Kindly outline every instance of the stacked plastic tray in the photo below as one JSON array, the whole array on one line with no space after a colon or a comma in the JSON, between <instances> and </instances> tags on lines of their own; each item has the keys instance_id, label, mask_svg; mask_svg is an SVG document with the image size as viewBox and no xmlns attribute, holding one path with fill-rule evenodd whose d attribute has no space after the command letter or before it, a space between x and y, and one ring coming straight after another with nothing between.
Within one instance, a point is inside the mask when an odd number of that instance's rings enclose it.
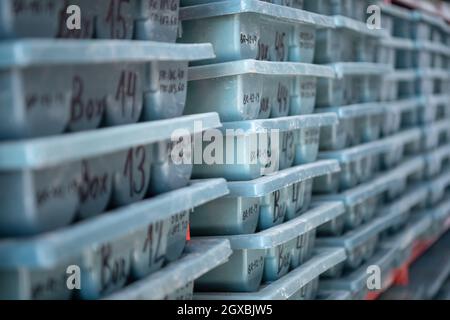
<instances>
[{"instance_id":1,"label":"stacked plastic tray","mask_svg":"<svg viewBox=\"0 0 450 320\"><path fill-rule=\"evenodd\" d=\"M206 1L182 1L182 42L212 42L216 51L216 58L198 62L190 68L186 112L190 114L213 111L218 112L223 123L221 131L227 142L238 142L230 147L224 142L218 156L222 163L207 163L194 165L194 176L198 178L225 177L231 194L196 209L191 218L191 236L211 239L229 239L233 253L228 262L205 275L195 283L195 299L312 299L316 297L319 276L345 259L344 249L315 248L316 229L330 221L338 221L345 210L341 202L311 203L312 189L315 178L329 175L340 171L338 160L317 160L322 128L337 126L338 118L334 112L315 113L318 83L336 78L336 71L330 66L312 64L316 46L316 34L323 29L334 28L333 18L301 10L298 2L293 2L291 7L251 0L222 2ZM203 153L209 153L208 144L204 144ZM215 137L208 136L207 141L214 141Z\"/></svg>"},{"instance_id":2,"label":"stacked plastic tray","mask_svg":"<svg viewBox=\"0 0 450 320\"><path fill-rule=\"evenodd\" d=\"M321 282L321 289L325 292L344 291L349 293L353 299L364 299L370 291L368 285L369 270L375 266L379 268L382 277L381 288L372 288L375 292L379 292L392 282L392 271L409 263L417 241L434 239L448 229L449 205L449 140L450 124L449 113L450 101L448 85L448 48L440 41L448 36L448 27L437 19L396 7L379 4L382 10L382 20L383 28L389 31L389 36L380 40L376 61L390 64L395 70L386 76L381 96L385 112L381 125L382 139L377 143L388 142L377 165L386 170L374 179L371 188L369 183L345 192L350 195L359 188L369 190L378 190L372 203L377 205L375 211L369 210L376 218L343 236L326 239L322 241L347 248L349 257L341 276ZM355 181L346 176L344 181L347 187L349 181ZM370 242L378 242L377 249ZM364 241L370 244L364 247ZM354 169L347 172L358 172Z\"/></svg>"},{"instance_id":3,"label":"stacked plastic tray","mask_svg":"<svg viewBox=\"0 0 450 320\"><path fill-rule=\"evenodd\" d=\"M191 297L193 280L225 261L231 252L227 241L211 241L193 242L185 249L190 210L229 193L225 182L219 179L191 183L192 164L176 165L173 150L187 150L185 144L202 131L220 126L219 116L215 113L182 116L186 98L189 61L214 58L211 44L174 44L178 27L178 2L172 1L170 7L164 1L69 1L52 0L40 1L29 0L17 1L7 0L0 3L0 102L1 106L0 135L0 297L11 299L98 299L119 291L127 285L139 286L164 280L164 286L151 286L144 292L140 291L139 298L158 298ZM81 8L83 25L80 30L69 30L65 19ZM174 140L173 133L180 129L184 133ZM162 43L148 40L171 41Z\"/></svg>"},{"instance_id":4,"label":"stacked plastic tray","mask_svg":"<svg viewBox=\"0 0 450 320\"><path fill-rule=\"evenodd\" d=\"M0 3L0 134L0 299L201 299L253 300L363 299L368 295L368 270L375 265L381 271L383 288L389 284L391 271L407 263L418 240L435 239L450 227L450 27L435 17L382 4L382 29L367 27L367 6L375 1L357 0L223 0L187 0L175 1L5 0ZM82 12L81 29L75 29L70 16Z\"/></svg>"},{"instance_id":5,"label":"stacked plastic tray","mask_svg":"<svg viewBox=\"0 0 450 320\"><path fill-rule=\"evenodd\" d=\"M398 252L395 265L399 266L408 263L415 244L419 240L436 239L448 229L450 212L449 192L450 182L449 156L450 144L450 108L449 83L450 67L449 63L450 53L447 40L450 34L450 30L447 24L439 18L430 16L424 13L401 10L396 7L383 7L386 14L391 15L394 22L394 35L405 38L408 43L413 42L412 58L412 64L405 66L397 64L397 68L411 68L415 85L414 94L420 101L416 114L412 113L413 117L411 124L417 123L418 127L422 130L422 155L425 161L424 173L422 186L427 190L426 201L415 210L416 214L405 217L397 228L396 233L385 240L383 246L387 248L396 248ZM397 61L402 60L397 51ZM401 225L406 226L398 230Z\"/></svg>"}]
</instances>

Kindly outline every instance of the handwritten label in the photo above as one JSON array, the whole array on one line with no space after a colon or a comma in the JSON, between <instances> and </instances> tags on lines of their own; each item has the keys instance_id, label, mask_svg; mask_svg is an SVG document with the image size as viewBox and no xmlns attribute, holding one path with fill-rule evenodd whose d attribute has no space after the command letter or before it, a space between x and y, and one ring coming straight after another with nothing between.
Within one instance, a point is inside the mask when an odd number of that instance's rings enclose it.
<instances>
[{"instance_id":1,"label":"handwritten label","mask_svg":"<svg viewBox=\"0 0 450 320\"><path fill-rule=\"evenodd\" d=\"M108 243L102 246L100 250L101 260L101 270L100 275L101 287L101 291L105 292L125 282L128 277L129 265L125 257L121 255L117 255L113 254L113 248L112 244Z\"/></svg>"},{"instance_id":2,"label":"handwritten label","mask_svg":"<svg viewBox=\"0 0 450 320\"><path fill-rule=\"evenodd\" d=\"M82 166L82 180L79 189L80 199L81 203L85 203L91 200L95 200L103 196L108 194L108 191L110 178L109 174L104 172L99 174L92 172L90 167L87 161L83 161Z\"/></svg>"},{"instance_id":3,"label":"handwritten label","mask_svg":"<svg viewBox=\"0 0 450 320\"><path fill-rule=\"evenodd\" d=\"M128 32L130 32L129 27L132 23L131 18L125 11L124 7L127 5L130 6L130 0L109 0L109 3L106 16L104 19L104 21L109 27L110 38L115 39L124 39L129 38Z\"/></svg>"},{"instance_id":4,"label":"handwritten label","mask_svg":"<svg viewBox=\"0 0 450 320\"><path fill-rule=\"evenodd\" d=\"M137 97L138 92L137 91L139 80L139 76L137 72L127 70L123 70L120 75L118 83L115 94L115 101L120 103L123 118L128 116L134 119L137 107L136 103Z\"/></svg>"},{"instance_id":5,"label":"handwritten label","mask_svg":"<svg viewBox=\"0 0 450 320\"><path fill-rule=\"evenodd\" d=\"M38 187L36 193L37 205L40 207L44 206L50 202L56 200L64 199L67 197L78 193L78 183L75 179L68 181L66 181L59 179L53 184Z\"/></svg>"},{"instance_id":6,"label":"handwritten label","mask_svg":"<svg viewBox=\"0 0 450 320\"><path fill-rule=\"evenodd\" d=\"M64 106L66 103L66 97L65 93L61 92L44 92L27 92L25 98L25 104L27 112L34 110L38 108L47 109L51 108Z\"/></svg>"},{"instance_id":7,"label":"handwritten label","mask_svg":"<svg viewBox=\"0 0 450 320\"><path fill-rule=\"evenodd\" d=\"M261 164L265 164L263 168L271 168L272 164L272 140L270 135L271 134L267 135L267 145L260 149L258 144L258 148L257 153L257 158Z\"/></svg>"},{"instance_id":8,"label":"handwritten label","mask_svg":"<svg viewBox=\"0 0 450 320\"><path fill-rule=\"evenodd\" d=\"M294 140L294 133L291 131L290 131L283 134L282 135L282 153L286 154L287 160L291 160L293 159L295 155Z\"/></svg>"},{"instance_id":9,"label":"handwritten label","mask_svg":"<svg viewBox=\"0 0 450 320\"><path fill-rule=\"evenodd\" d=\"M270 99L268 97L264 97L261 99L260 106L260 114L266 114L270 112Z\"/></svg>"},{"instance_id":10,"label":"handwritten label","mask_svg":"<svg viewBox=\"0 0 450 320\"><path fill-rule=\"evenodd\" d=\"M269 45L262 42L260 38L258 41L258 50L256 58L256 60L270 60L269 57Z\"/></svg>"},{"instance_id":11,"label":"handwritten label","mask_svg":"<svg viewBox=\"0 0 450 320\"><path fill-rule=\"evenodd\" d=\"M297 238L296 247L298 249L304 249L306 247L307 243L307 235L305 234L303 234Z\"/></svg>"},{"instance_id":12,"label":"handwritten label","mask_svg":"<svg viewBox=\"0 0 450 320\"><path fill-rule=\"evenodd\" d=\"M264 265L264 257L261 257L254 260L249 263L247 269L247 273L249 276L256 272L259 272L260 270Z\"/></svg>"},{"instance_id":13,"label":"handwritten label","mask_svg":"<svg viewBox=\"0 0 450 320\"><path fill-rule=\"evenodd\" d=\"M243 222L245 222L249 219L258 214L259 214L259 205L260 204L256 203L247 208L242 211Z\"/></svg>"},{"instance_id":14,"label":"handwritten label","mask_svg":"<svg viewBox=\"0 0 450 320\"><path fill-rule=\"evenodd\" d=\"M286 213L287 208L286 203L283 202L281 198L281 192L282 191L278 190L273 193L273 223L277 223L279 221L284 220Z\"/></svg>"},{"instance_id":15,"label":"handwritten label","mask_svg":"<svg viewBox=\"0 0 450 320\"><path fill-rule=\"evenodd\" d=\"M304 210L303 205L304 207L304 202L305 184L302 182L293 185L292 192L292 196L291 201L295 204L296 212L297 214L301 213Z\"/></svg>"},{"instance_id":16,"label":"handwritten label","mask_svg":"<svg viewBox=\"0 0 450 320\"><path fill-rule=\"evenodd\" d=\"M161 93L173 95L184 92L186 91L186 87L187 75L186 71L182 68L169 68L165 69L161 69L159 73L160 91Z\"/></svg>"},{"instance_id":17,"label":"handwritten label","mask_svg":"<svg viewBox=\"0 0 450 320\"><path fill-rule=\"evenodd\" d=\"M245 106L249 104L258 103L260 103L260 93L258 92L256 93L244 93L243 98L243 105Z\"/></svg>"},{"instance_id":18,"label":"handwritten label","mask_svg":"<svg viewBox=\"0 0 450 320\"><path fill-rule=\"evenodd\" d=\"M275 35L275 42L274 46L276 54L276 60L279 61L283 61L285 60L286 48L285 43L286 33L284 32L279 32L277 31Z\"/></svg>"},{"instance_id":19,"label":"handwritten label","mask_svg":"<svg viewBox=\"0 0 450 320\"><path fill-rule=\"evenodd\" d=\"M148 4L150 11L149 20L158 23L162 26L177 26L178 22L179 0L148 0Z\"/></svg>"},{"instance_id":20,"label":"handwritten label","mask_svg":"<svg viewBox=\"0 0 450 320\"><path fill-rule=\"evenodd\" d=\"M107 107L108 107L106 94L100 97L86 97L84 92L85 86L82 76L75 75L72 82L73 95L71 101L71 116L70 121L72 124L81 121L90 121L90 120L102 117Z\"/></svg>"},{"instance_id":21,"label":"handwritten label","mask_svg":"<svg viewBox=\"0 0 450 320\"><path fill-rule=\"evenodd\" d=\"M246 44L244 45L249 45L253 46L257 44L259 40L258 36L254 34L246 34L241 32L240 35L240 41L241 45Z\"/></svg>"},{"instance_id":22,"label":"handwritten label","mask_svg":"<svg viewBox=\"0 0 450 320\"><path fill-rule=\"evenodd\" d=\"M142 253L148 255L148 267L153 267L151 266L157 265L161 263L165 260L165 253L163 249L162 242L164 234L164 222L160 221L153 224L149 225L147 229L147 233L142 250Z\"/></svg>"},{"instance_id":23,"label":"handwritten label","mask_svg":"<svg viewBox=\"0 0 450 320\"><path fill-rule=\"evenodd\" d=\"M169 232L169 237L172 237L181 234L185 235L187 232L188 227L189 223L189 211L185 211L185 212L175 215L171 217L171 223L170 221L171 226Z\"/></svg>"},{"instance_id":24,"label":"handwritten label","mask_svg":"<svg viewBox=\"0 0 450 320\"><path fill-rule=\"evenodd\" d=\"M301 31L299 34L299 45L301 49L309 50L313 50L315 47L315 34L316 33L312 32Z\"/></svg>"},{"instance_id":25,"label":"handwritten label","mask_svg":"<svg viewBox=\"0 0 450 320\"><path fill-rule=\"evenodd\" d=\"M147 179L149 175L150 166L146 162L148 156L145 147L141 146L129 150L127 154L125 164L123 170L123 175L128 179L129 193L130 197L134 197L135 195L139 195L146 190L144 190L147 184Z\"/></svg>"},{"instance_id":26,"label":"handwritten label","mask_svg":"<svg viewBox=\"0 0 450 320\"><path fill-rule=\"evenodd\" d=\"M289 91L288 87L284 85L281 83L278 84L277 96L277 100L279 113L283 113L284 114L288 112Z\"/></svg>"},{"instance_id":27,"label":"handwritten label","mask_svg":"<svg viewBox=\"0 0 450 320\"><path fill-rule=\"evenodd\" d=\"M193 300L193 289L194 284L192 282L187 284L173 293L166 296L163 300L182 301L189 301Z\"/></svg>"},{"instance_id":28,"label":"handwritten label","mask_svg":"<svg viewBox=\"0 0 450 320\"><path fill-rule=\"evenodd\" d=\"M300 144L303 145L317 145L319 142L320 133L320 129L318 128L307 128L309 129L304 129L300 131Z\"/></svg>"},{"instance_id":29,"label":"handwritten label","mask_svg":"<svg viewBox=\"0 0 450 320\"><path fill-rule=\"evenodd\" d=\"M13 15L25 15L32 14L30 15L50 14L54 13L57 9L57 5L55 4L59 1L53 0L14 0L12 4Z\"/></svg>"},{"instance_id":30,"label":"handwritten label","mask_svg":"<svg viewBox=\"0 0 450 320\"><path fill-rule=\"evenodd\" d=\"M316 86L316 81L304 81L306 82L302 82L300 86L300 93L301 97L307 99L316 97L316 90L317 84Z\"/></svg>"},{"instance_id":31,"label":"handwritten label","mask_svg":"<svg viewBox=\"0 0 450 320\"><path fill-rule=\"evenodd\" d=\"M279 276L285 273L288 268L290 267L291 257L291 251L285 246L287 245L280 245L278 249L278 266L277 275Z\"/></svg>"},{"instance_id":32,"label":"handwritten label","mask_svg":"<svg viewBox=\"0 0 450 320\"><path fill-rule=\"evenodd\" d=\"M53 270L47 274L40 273L39 275L34 273L30 274L31 282L31 300L38 300L52 298L58 298L61 292L67 291L66 282L67 276L64 270L58 271Z\"/></svg>"}]
</instances>

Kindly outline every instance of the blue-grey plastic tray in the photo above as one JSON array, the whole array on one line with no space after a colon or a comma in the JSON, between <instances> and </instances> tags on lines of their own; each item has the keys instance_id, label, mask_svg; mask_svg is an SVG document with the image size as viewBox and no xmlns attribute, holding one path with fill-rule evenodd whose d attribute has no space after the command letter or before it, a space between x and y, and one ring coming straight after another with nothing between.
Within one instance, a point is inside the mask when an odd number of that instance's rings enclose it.
<instances>
[{"instance_id":1,"label":"blue-grey plastic tray","mask_svg":"<svg viewBox=\"0 0 450 320\"><path fill-rule=\"evenodd\" d=\"M191 135L201 134L202 130L220 127L220 122L217 114L209 113L153 122L130 125L45 138L0 143L0 185L3 191L0 196L0 236L29 235L51 230L67 225L76 219L82 219L94 216L102 212L108 207L126 205L140 200L146 197L183 187L189 182L192 171L192 160L177 165L178 158L171 157L174 148L189 151L192 145L188 144ZM184 140L172 142L172 136L177 130L183 131L178 131Z\"/></svg>"},{"instance_id":2,"label":"blue-grey plastic tray","mask_svg":"<svg viewBox=\"0 0 450 320\"><path fill-rule=\"evenodd\" d=\"M405 130L386 138L338 151L327 151L319 153L319 159L337 159L341 167L341 172L318 179L314 190L321 193L334 192L355 187L357 184L369 181L381 169L390 169L399 164L406 156L417 153L420 149L422 139L422 135L420 129L416 128L414 129Z\"/></svg>"},{"instance_id":3,"label":"blue-grey plastic tray","mask_svg":"<svg viewBox=\"0 0 450 320\"><path fill-rule=\"evenodd\" d=\"M340 276L343 270L354 270L370 259L376 250L383 233L389 229L406 223L413 208L421 208L427 197L427 188L423 186L412 188L408 193L392 203L381 208L377 218L368 223L339 237L318 238L317 245L332 247L342 247L346 249L347 257L345 263L329 271L327 276L336 278Z\"/></svg>"},{"instance_id":4,"label":"blue-grey plastic tray","mask_svg":"<svg viewBox=\"0 0 450 320\"><path fill-rule=\"evenodd\" d=\"M318 12L322 14L331 15L340 15L354 19L360 21L364 21L366 16L367 4L368 4L366 0L340 0L336 1L322 0L304 0L304 8L309 11Z\"/></svg>"},{"instance_id":5,"label":"blue-grey plastic tray","mask_svg":"<svg viewBox=\"0 0 450 320\"><path fill-rule=\"evenodd\" d=\"M433 42L429 41L417 41L415 47L415 51L413 55L413 65L417 68L445 68L444 61L448 59L450 55L450 50L447 45Z\"/></svg>"},{"instance_id":6,"label":"blue-grey plastic tray","mask_svg":"<svg viewBox=\"0 0 450 320\"><path fill-rule=\"evenodd\" d=\"M207 111L213 111L218 112L223 122L282 117L292 115L311 114L315 108L317 78L333 78L335 74L331 67L291 62L274 62L251 60L239 60L241 61L228 62L204 66L193 67L189 69L189 79L186 110L186 114L201 113ZM205 96L205 92L210 93Z\"/></svg>"},{"instance_id":7,"label":"blue-grey plastic tray","mask_svg":"<svg viewBox=\"0 0 450 320\"><path fill-rule=\"evenodd\" d=\"M389 73L384 77L384 81L381 85L381 101L389 101L404 100L409 99L416 98L416 93L415 83L417 75L416 71L408 66L408 69L397 69L394 71Z\"/></svg>"},{"instance_id":8,"label":"blue-grey plastic tray","mask_svg":"<svg viewBox=\"0 0 450 320\"><path fill-rule=\"evenodd\" d=\"M283 6L290 7L298 9L303 9L303 4L304 0L263 0L261 1L266 2ZM225 1L223 0L181 0L181 6L184 7L192 6L196 5Z\"/></svg>"},{"instance_id":9,"label":"blue-grey plastic tray","mask_svg":"<svg viewBox=\"0 0 450 320\"><path fill-rule=\"evenodd\" d=\"M370 291L367 284L370 274L367 273L368 267L375 265L380 268L382 279L382 285L383 285L390 273L395 267L396 250L390 249L391 250L385 249L378 251L367 263L351 273L343 277L335 279L328 279L320 281L319 290L343 290L351 292L352 298L351 300L364 300Z\"/></svg>"},{"instance_id":10,"label":"blue-grey plastic tray","mask_svg":"<svg viewBox=\"0 0 450 320\"><path fill-rule=\"evenodd\" d=\"M442 31L447 32L448 28L446 22L441 18L425 12L416 10L417 11L412 12L412 17L415 23L413 24L412 37L416 40L440 42L442 38L437 39L434 31Z\"/></svg>"},{"instance_id":11,"label":"blue-grey plastic tray","mask_svg":"<svg viewBox=\"0 0 450 320\"><path fill-rule=\"evenodd\" d=\"M430 152L425 155L426 161L426 176L429 178L435 177L450 166L450 144L441 147Z\"/></svg>"},{"instance_id":12,"label":"blue-grey plastic tray","mask_svg":"<svg viewBox=\"0 0 450 320\"><path fill-rule=\"evenodd\" d=\"M380 9L381 9L382 13L386 14L390 16L405 20L413 20L413 16L411 11L405 8L396 5L388 4L382 2L378 2L377 5L379 5Z\"/></svg>"},{"instance_id":13,"label":"blue-grey plastic tray","mask_svg":"<svg viewBox=\"0 0 450 320\"><path fill-rule=\"evenodd\" d=\"M382 136L389 136L398 132L402 129L414 127L421 122L425 122L434 117L433 113L434 109L423 101L426 101L419 98L402 99L394 101L395 98L383 103L385 112L384 111L381 130Z\"/></svg>"},{"instance_id":14,"label":"blue-grey plastic tray","mask_svg":"<svg viewBox=\"0 0 450 320\"><path fill-rule=\"evenodd\" d=\"M319 154L319 159L335 159L339 161L341 168L340 172L330 176L326 176L317 181L315 191L322 193L327 192L335 192L355 187L357 184L369 181L381 169L390 169L401 162L406 156L419 151L421 143L422 135L419 128L406 130L386 138L338 151L324 151Z\"/></svg>"},{"instance_id":15,"label":"blue-grey plastic tray","mask_svg":"<svg viewBox=\"0 0 450 320\"><path fill-rule=\"evenodd\" d=\"M380 63L385 63L390 65L399 69L412 68L413 66L413 56L415 48L415 44L412 40L403 38L395 37L386 37L381 39L379 43L378 49L376 53L376 61Z\"/></svg>"},{"instance_id":16,"label":"blue-grey plastic tray","mask_svg":"<svg viewBox=\"0 0 450 320\"><path fill-rule=\"evenodd\" d=\"M218 57L201 63L221 62L248 59L276 61L288 61L312 63L314 55L316 34L316 28L334 28L333 20L329 17L305 11L256 0L230 0L196 5L180 9L180 17L182 24L182 42L207 42L213 44Z\"/></svg>"},{"instance_id":17,"label":"blue-grey plastic tray","mask_svg":"<svg viewBox=\"0 0 450 320\"><path fill-rule=\"evenodd\" d=\"M424 124L432 126L434 122L443 120L446 118L450 118L450 105L449 101L450 97L446 94L436 94L434 95L429 95L425 97L421 97L423 102L420 106L419 113L419 123L423 125Z\"/></svg>"},{"instance_id":18,"label":"blue-grey plastic tray","mask_svg":"<svg viewBox=\"0 0 450 320\"><path fill-rule=\"evenodd\" d=\"M319 152L319 159L335 159L339 161L341 171L336 173L321 177L316 179L315 187L314 191L322 193L327 192L335 192L352 188L361 183L368 182L381 169L380 160L382 156L393 151L394 146L401 144L400 139L394 139L393 137L371 142L354 147L338 151Z\"/></svg>"},{"instance_id":19,"label":"blue-grey plastic tray","mask_svg":"<svg viewBox=\"0 0 450 320\"><path fill-rule=\"evenodd\" d=\"M424 214L423 212L419 212L409 220L408 224L404 230L393 236L389 238L383 240L380 245L382 247L390 250L394 249L396 251L395 260L395 267L399 267L409 260L411 256L413 249L414 242L418 240L429 232L433 225L432 220L432 216L428 214Z\"/></svg>"},{"instance_id":20,"label":"blue-grey plastic tray","mask_svg":"<svg viewBox=\"0 0 450 320\"><path fill-rule=\"evenodd\" d=\"M335 69L336 74L336 78L330 79L326 79L322 78L318 79L317 94L317 107L336 107L367 102L378 102L381 96L382 82L383 77L392 71L392 67L386 64L382 64L365 62L341 62L341 63L328 64Z\"/></svg>"},{"instance_id":21,"label":"blue-grey plastic tray","mask_svg":"<svg viewBox=\"0 0 450 320\"><path fill-rule=\"evenodd\" d=\"M450 185L450 171L447 166L445 171L432 180L428 180L429 191L429 195L428 204L432 206L436 205L437 204L442 200L443 200L446 195L446 191L449 189Z\"/></svg>"},{"instance_id":22,"label":"blue-grey plastic tray","mask_svg":"<svg viewBox=\"0 0 450 320\"><path fill-rule=\"evenodd\" d=\"M179 260L168 265L161 270L148 277L134 283L126 287L120 291L109 296L105 299L112 300L191 300L193 296L193 283L201 276L209 271L226 262L232 252L230 248L227 240L199 240L193 239L187 244L184 255ZM184 290L187 288L191 289L190 293Z\"/></svg>"},{"instance_id":23,"label":"blue-grey plastic tray","mask_svg":"<svg viewBox=\"0 0 450 320\"><path fill-rule=\"evenodd\" d=\"M387 143L389 151L382 154L379 160L381 161L380 165L382 169L388 170L393 168L398 165L409 156L413 156L418 154L421 150L421 145L422 137L421 130L418 128L412 127L414 128L403 130L391 136L384 138L383 141Z\"/></svg>"},{"instance_id":24,"label":"blue-grey plastic tray","mask_svg":"<svg viewBox=\"0 0 450 320\"><path fill-rule=\"evenodd\" d=\"M340 62L329 65L335 68L337 76L341 78L347 76L370 75L380 76L387 72L392 71L392 67L388 65L384 64L375 63L353 62Z\"/></svg>"},{"instance_id":25,"label":"blue-grey plastic tray","mask_svg":"<svg viewBox=\"0 0 450 320\"><path fill-rule=\"evenodd\" d=\"M201 291L232 292L254 292L259 290L261 284L277 280L306 261L310 258L314 247L315 231L317 227L342 215L344 208L342 203L333 202L324 204L316 204L305 214L290 221L255 234L218 237L214 238L226 239L230 241L233 254L228 262L200 278L196 283L196 288Z\"/></svg>"},{"instance_id":26,"label":"blue-grey plastic tray","mask_svg":"<svg viewBox=\"0 0 450 320\"><path fill-rule=\"evenodd\" d=\"M385 30L381 29L372 29L368 28L366 23L352 19L348 17L336 15L334 17L334 20L335 27L338 29L343 29L347 30L369 37L385 37L389 34Z\"/></svg>"},{"instance_id":27,"label":"blue-grey plastic tray","mask_svg":"<svg viewBox=\"0 0 450 320\"><path fill-rule=\"evenodd\" d=\"M297 165L314 162L317 158L318 153L321 127L336 124L338 120L336 114L330 113L305 115L267 119L252 120L223 123L222 131L227 141L220 147L223 151L216 154L218 160L210 164L194 164L194 178L223 177L230 181L247 181ZM208 151L209 146L204 144L204 152ZM229 142L233 143L230 147Z\"/></svg>"},{"instance_id":28,"label":"blue-grey plastic tray","mask_svg":"<svg viewBox=\"0 0 450 320\"><path fill-rule=\"evenodd\" d=\"M387 172L381 174L371 181L360 185L352 189L339 193L341 194L319 195L314 198L323 201L342 201L347 209L344 215L344 230L352 230L356 228L366 221L370 221L375 215L381 200L385 197L388 199L393 199L405 191L409 183L422 177L421 172L424 170L425 164L423 157L419 156L403 162L401 165ZM318 229L319 235L331 235L336 236L341 234L343 228L337 228L333 223L328 223Z\"/></svg>"},{"instance_id":29,"label":"blue-grey plastic tray","mask_svg":"<svg viewBox=\"0 0 450 320\"><path fill-rule=\"evenodd\" d=\"M3 0L0 9L0 16L4 17L0 23L0 38L67 38L82 39L94 37L112 39L135 39L170 42L175 42L178 30L179 0L174 0L169 3L162 0L146 1L138 0L118 1L120 0L102 1L80 0L63 1L59 0L45 0L41 1L29 0ZM81 29L70 30L68 26L74 13L72 5L77 5L81 16Z\"/></svg>"},{"instance_id":30,"label":"blue-grey plastic tray","mask_svg":"<svg viewBox=\"0 0 450 320\"><path fill-rule=\"evenodd\" d=\"M385 46L391 48L405 50L413 50L417 47L414 41L410 39L397 37L385 37L380 40L380 44L381 46Z\"/></svg>"},{"instance_id":31,"label":"blue-grey plastic tray","mask_svg":"<svg viewBox=\"0 0 450 320\"><path fill-rule=\"evenodd\" d=\"M96 40L18 40L4 41L0 43L0 104L0 140L53 135L69 131L79 131L93 129L103 126L113 126L182 116L186 100L188 65L189 61L214 57L214 53L211 44L175 44L144 41Z\"/></svg>"},{"instance_id":32,"label":"blue-grey plastic tray","mask_svg":"<svg viewBox=\"0 0 450 320\"><path fill-rule=\"evenodd\" d=\"M183 7L181 10L181 20L192 20L243 13L256 13L262 15L266 15L275 19L283 20L301 24L312 25L319 27L334 28L334 23L332 18L307 11L285 7L263 1L253 0L224 0L222 1L202 1L203 3L192 6Z\"/></svg>"},{"instance_id":33,"label":"blue-grey plastic tray","mask_svg":"<svg viewBox=\"0 0 450 320\"><path fill-rule=\"evenodd\" d=\"M422 98L424 102L421 106L420 115L419 113L420 120L419 118L421 124L431 124L436 121L444 120L445 119L450 118L450 97L448 94L444 94L440 93L441 94L436 94L427 96ZM444 92L448 92L448 89L445 89Z\"/></svg>"},{"instance_id":34,"label":"blue-grey plastic tray","mask_svg":"<svg viewBox=\"0 0 450 320\"><path fill-rule=\"evenodd\" d=\"M335 160L324 160L279 171L278 173L246 182L229 182L230 195L199 207L191 219L191 234L197 236L252 234L257 230L263 230L293 219L301 215L309 209L311 201L313 179L325 175L339 172L339 163Z\"/></svg>"},{"instance_id":35,"label":"blue-grey plastic tray","mask_svg":"<svg viewBox=\"0 0 450 320\"><path fill-rule=\"evenodd\" d=\"M416 86L416 91L417 95L428 96L432 95L436 92L446 94L448 94L448 92L445 88L443 92L438 92L440 90L438 84L444 82L448 82L450 78L450 72L444 69L430 68L422 68L417 71L418 76L415 84Z\"/></svg>"},{"instance_id":36,"label":"blue-grey plastic tray","mask_svg":"<svg viewBox=\"0 0 450 320\"><path fill-rule=\"evenodd\" d=\"M383 28L387 30L392 36L402 38L412 38L412 25L413 17L410 10L395 5L385 4L377 0L376 4L381 8L382 14L381 21Z\"/></svg>"},{"instance_id":37,"label":"blue-grey plastic tray","mask_svg":"<svg viewBox=\"0 0 450 320\"><path fill-rule=\"evenodd\" d=\"M379 139L381 132L382 122L385 112L383 103L374 102L372 103L366 103L356 104L338 107L324 108L315 109L317 113L328 112L333 112L337 114L339 121L336 125L328 127L321 128L321 139L320 143L321 149L328 150L338 150L355 145Z\"/></svg>"},{"instance_id":38,"label":"blue-grey plastic tray","mask_svg":"<svg viewBox=\"0 0 450 320\"><path fill-rule=\"evenodd\" d=\"M96 299L123 287L129 280L138 280L160 269L172 254L178 250L180 256L186 243L186 230L180 234L170 233L173 223L172 218L181 212L188 210L229 193L225 182L222 178L194 184L188 187L125 207L60 230L34 237L22 239L5 239L0 241L0 278L2 285L0 292L1 298L22 299L66 299L74 297L75 293L80 297L86 299ZM70 280L66 270L72 266L79 267L81 290L71 291L66 284Z\"/></svg>"},{"instance_id":39,"label":"blue-grey plastic tray","mask_svg":"<svg viewBox=\"0 0 450 320\"><path fill-rule=\"evenodd\" d=\"M315 55L315 63L323 64L327 63L356 61L363 62L375 62L376 58L377 45L379 38L387 35L386 31L382 29L369 28L365 22L356 20L342 16L342 13L335 12L333 17L335 29L322 29L317 31L317 41ZM354 8L362 9L365 16L365 9L356 6ZM337 3L335 2L333 6Z\"/></svg>"},{"instance_id":40,"label":"blue-grey plastic tray","mask_svg":"<svg viewBox=\"0 0 450 320\"><path fill-rule=\"evenodd\" d=\"M450 142L450 117L449 119L445 119L437 121L431 124L422 127L423 135L423 146L424 150L431 150L440 146L446 144Z\"/></svg>"},{"instance_id":41,"label":"blue-grey plastic tray","mask_svg":"<svg viewBox=\"0 0 450 320\"><path fill-rule=\"evenodd\" d=\"M317 287L314 288L314 282L318 281L320 275L345 259L345 252L341 249L328 249L322 248L315 251L315 256L303 265L293 270L278 280L263 286L257 292L245 293L196 293L194 297L197 300L310 300L315 298Z\"/></svg>"},{"instance_id":42,"label":"blue-grey plastic tray","mask_svg":"<svg viewBox=\"0 0 450 320\"><path fill-rule=\"evenodd\" d=\"M316 242L319 246L336 247L342 248L346 250L346 259L339 268L331 269L327 276L332 277L340 277L342 268L347 271L351 271L356 269L371 258L375 252L379 242L381 233L389 227L392 220L392 216L382 216L371 221L356 229L351 231L340 237L334 237L318 238Z\"/></svg>"},{"instance_id":43,"label":"blue-grey plastic tray","mask_svg":"<svg viewBox=\"0 0 450 320\"><path fill-rule=\"evenodd\" d=\"M434 235L441 235L449 229L450 225L450 201L448 197L436 206L427 212L432 216L433 222ZM447 196L449 196L450 192L447 192Z\"/></svg>"},{"instance_id":44,"label":"blue-grey plastic tray","mask_svg":"<svg viewBox=\"0 0 450 320\"><path fill-rule=\"evenodd\" d=\"M419 183L409 188L404 195L402 195L399 199L394 201L383 207L380 211L379 215L388 218L390 217L389 231L393 233L405 226L411 217L415 212L423 210L428 199L429 193L429 187L427 183L423 183L419 182Z\"/></svg>"}]
</instances>

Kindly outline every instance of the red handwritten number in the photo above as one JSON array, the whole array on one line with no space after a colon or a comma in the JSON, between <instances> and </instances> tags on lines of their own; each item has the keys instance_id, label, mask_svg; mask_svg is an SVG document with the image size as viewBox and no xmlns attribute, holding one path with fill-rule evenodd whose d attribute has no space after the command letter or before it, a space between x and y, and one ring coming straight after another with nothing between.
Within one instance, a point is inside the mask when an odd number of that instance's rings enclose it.
<instances>
[{"instance_id":1,"label":"red handwritten number","mask_svg":"<svg viewBox=\"0 0 450 320\"><path fill-rule=\"evenodd\" d=\"M122 39L127 38L127 32L126 21L123 15L122 10L122 4L125 3L129 4L130 0L110 0L109 4L108 13L105 21L110 24L110 34L111 38ZM120 31L120 26L121 28L121 34Z\"/></svg>"},{"instance_id":2,"label":"red handwritten number","mask_svg":"<svg viewBox=\"0 0 450 320\"><path fill-rule=\"evenodd\" d=\"M137 194L139 194L144 191L146 176L145 167L146 155L145 148L141 146L134 149L130 149L128 153L127 158L125 165L124 172L124 176L129 178L129 184L130 198ZM135 157L139 164L137 168L140 176L140 183L137 185L134 172Z\"/></svg>"},{"instance_id":3,"label":"red handwritten number","mask_svg":"<svg viewBox=\"0 0 450 320\"><path fill-rule=\"evenodd\" d=\"M122 71L119 82L116 92L116 96L115 97L116 101L121 101L122 109L122 116L125 117L126 115L126 99L130 97L132 101L131 112L131 117L134 117L135 111L135 106L137 83L138 76L135 72L127 71Z\"/></svg>"}]
</instances>

